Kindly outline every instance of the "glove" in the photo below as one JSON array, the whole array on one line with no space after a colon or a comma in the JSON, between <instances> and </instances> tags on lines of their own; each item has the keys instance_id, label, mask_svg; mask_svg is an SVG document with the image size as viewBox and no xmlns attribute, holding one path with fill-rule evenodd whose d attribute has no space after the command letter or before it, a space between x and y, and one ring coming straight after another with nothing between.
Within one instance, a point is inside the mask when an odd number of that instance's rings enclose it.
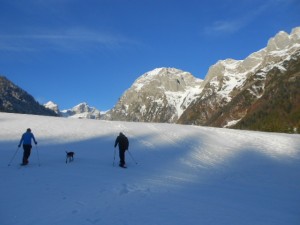
<instances>
[{"instance_id":1,"label":"glove","mask_svg":"<svg viewBox=\"0 0 300 225\"><path fill-rule=\"evenodd\" d=\"M18 148L22 147L20 146L22 145L18 145Z\"/></svg>"},{"instance_id":2,"label":"glove","mask_svg":"<svg viewBox=\"0 0 300 225\"><path fill-rule=\"evenodd\" d=\"M37 145L37 142L35 142L35 145Z\"/></svg>"}]
</instances>

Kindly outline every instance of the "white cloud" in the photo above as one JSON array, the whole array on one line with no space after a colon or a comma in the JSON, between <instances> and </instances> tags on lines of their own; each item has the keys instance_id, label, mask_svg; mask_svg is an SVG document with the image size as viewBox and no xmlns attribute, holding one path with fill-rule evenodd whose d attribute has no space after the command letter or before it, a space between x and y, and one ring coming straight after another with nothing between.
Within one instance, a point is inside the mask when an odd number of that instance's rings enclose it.
<instances>
[{"instance_id":1,"label":"white cloud","mask_svg":"<svg viewBox=\"0 0 300 225\"><path fill-rule=\"evenodd\" d=\"M73 28L57 31L47 31L43 30L37 31L32 31L27 33L19 34L8 34L0 35L0 51L41 51L45 50L68 51L78 51L102 48L111 49L116 49L124 47L122 46L134 45L138 43L134 41L121 35L114 34L104 33L98 31L90 30L83 28Z\"/></svg>"},{"instance_id":2,"label":"white cloud","mask_svg":"<svg viewBox=\"0 0 300 225\"><path fill-rule=\"evenodd\" d=\"M278 8L280 6L293 4L296 1L292 0L278 0L258 1L254 1L252 0L248 2L248 3L251 8L249 11L244 12L241 10L240 14L234 18L226 20L217 20L211 23L209 27L205 27L203 33L207 35L211 35L230 34L235 33L249 24L253 22L256 18L260 16L268 10L273 10L274 7Z\"/></svg>"},{"instance_id":3,"label":"white cloud","mask_svg":"<svg viewBox=\"0 0 300 225\"><path fill-rule=\"evenodd\" d=\"M240 29L243 25L241 22L235 21L215 21L211 27L206 27L204 33L210 35L214 34L227 33L233 33Z\"/></svg>"}]
</instances>

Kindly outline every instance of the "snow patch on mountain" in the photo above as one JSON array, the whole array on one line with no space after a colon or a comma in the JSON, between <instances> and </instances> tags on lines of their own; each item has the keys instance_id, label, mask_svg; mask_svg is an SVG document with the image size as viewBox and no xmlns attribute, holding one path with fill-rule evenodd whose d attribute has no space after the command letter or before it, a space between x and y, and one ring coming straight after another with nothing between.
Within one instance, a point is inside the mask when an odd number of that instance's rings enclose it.
<instances>
[{"instance_id":1,"label":"snow patch on mountain","mask_svg":"<svg viewBox=\"0 0 300 225\"><path fill-rule=\"evenodd\" d=\"M51 101L50 101L46 103L45 102L44 107L45 107L49 109L50 109L55 112L56 112L59 116L60 112L59 108L57 104Z\"/></svg>"}]
</instances>

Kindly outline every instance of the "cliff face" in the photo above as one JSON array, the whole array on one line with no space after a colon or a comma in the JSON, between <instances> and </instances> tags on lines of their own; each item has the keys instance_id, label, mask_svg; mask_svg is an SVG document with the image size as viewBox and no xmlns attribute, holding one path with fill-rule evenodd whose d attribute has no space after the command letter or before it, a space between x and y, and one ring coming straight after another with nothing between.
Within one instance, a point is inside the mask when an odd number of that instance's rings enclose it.
<instances>
[{"instance_id":1,"label":"cliff face","mask_svg":"<svg viewBox=\"0 0 300 225\"><path fill-rule=\"evenodd\" d=\"M265 90L262 96L249 107L247 111L247 115L240 120L233 128L267 131L288 132L300 132L300 55L300 51L298 54L293 56L290 60L284 63L284 67L287 70L281 70L277 68L273 68L268 74L265 84Z\"/></svg>"}]
</instances>

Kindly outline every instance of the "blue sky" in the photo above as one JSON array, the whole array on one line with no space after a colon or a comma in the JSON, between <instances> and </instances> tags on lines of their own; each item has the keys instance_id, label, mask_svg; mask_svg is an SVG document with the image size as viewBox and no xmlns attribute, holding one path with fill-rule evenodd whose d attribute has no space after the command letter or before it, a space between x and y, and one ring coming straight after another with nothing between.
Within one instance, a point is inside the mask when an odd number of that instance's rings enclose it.
<instances>
[{"instance_id":1,"label":"blue sky","mask_svg":"<svg viewBox=\"0 0 300 225\"><path fill-rule=\"evenodd\" d=\"M291 29L300 25L300 0L114 0L0 0L0 73L29 93L38 101L43 104L50 100L58 104L61 110L70 108L84 101L100 110L111 109L122 95L140 75L159 67L174 67L191 73L196 77L204 79L209 67L221 59L231 58L236 59L243 59L253 52L257 51L266 46L268 39L281 30L291 33Z\"/></svg>"}]
</instances>

